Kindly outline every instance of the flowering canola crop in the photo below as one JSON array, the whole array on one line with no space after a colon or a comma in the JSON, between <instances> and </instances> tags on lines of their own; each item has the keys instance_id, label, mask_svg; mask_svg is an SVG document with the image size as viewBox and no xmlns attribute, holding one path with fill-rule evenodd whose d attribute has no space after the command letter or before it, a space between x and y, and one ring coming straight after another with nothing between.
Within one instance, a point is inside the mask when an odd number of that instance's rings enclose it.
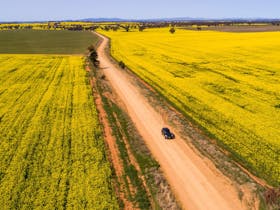
<instances>
[{"instance_id":1,"label":"flowering canola crop","mask_svg":"<svg viewBox=\"0 0 280 210\"><path fill-rule=\"evenodd\" d=\"M76 56L28 55L2 55L0 57L0 196L0 209L117 209L117 203L111 188L111 173L110 166L105 156L105 149L96 109L93 102L91 89L87 83L86 71L84 69L84 58Z\"/></svg>"},{"instance_id":2,"label":"flowering canola crop","mask_svg":"<svg viewBox=\"0 0 280 210\"><path fill-rule=\"evenodd\" d=\"M111 53L117 60L121 60L140 77L151 85L186 115L190 117L203 127L218 139L219 143L233 153L236 159L273 184L280 184L280 50L280 32L248 33L231 33L208 31L198 31L176 30L175 34L170 34L167 28L162 29L147 29L143 32L125 32L121 31L115 32L101 32L111 38Z\"/></svg>"}]
</instances>

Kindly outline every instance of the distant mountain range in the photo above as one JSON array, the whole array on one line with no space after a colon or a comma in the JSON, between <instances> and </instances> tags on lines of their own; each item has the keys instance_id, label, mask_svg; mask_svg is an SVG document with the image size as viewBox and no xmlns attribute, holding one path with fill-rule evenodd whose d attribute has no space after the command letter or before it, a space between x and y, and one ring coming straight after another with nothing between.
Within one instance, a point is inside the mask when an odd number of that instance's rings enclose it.
<instances>
[{"instance_id":1,"label":"distant mountain range","mask_svg":"<svg viewBox=\"0 0 280 210\"><path fill-rule=\"evenodd\" d=\"M79 20L77 21L96 22L168 22L181 21L179 22L187 21L192 22L201 21L205 22L212 21L223 21L238 22L242 21L243 22L263 22L280 21L280 19L274 18L275 19L269 18L226 18L220 19L202 18L182 17L177 17L175 18L162 18L142 19L132 19L112 18L88 18Z\"/></svg>"},{"instance_id":2,"label":"distant mountain range","mask_svg":"<svg viewBox=\"0 0 280 210\"><path fill-rule=\"evenodd\" d=\"M202 18L182 17L177 17L173 18L161 18L141 19L135 19L115 18L90 18L71 20L51 20L54 21L68 21L72 22L76 21L91 22L176 22L174 21L181 22L204 22L215 21L219 21L224 22L222 21L235 22L265 22L280 21L280 18L223 18L219 19L209 18ZM1 23L27 23L44 22L48 22L47 20L45 21L6 21Z\"/></svg>"}]
</instances>

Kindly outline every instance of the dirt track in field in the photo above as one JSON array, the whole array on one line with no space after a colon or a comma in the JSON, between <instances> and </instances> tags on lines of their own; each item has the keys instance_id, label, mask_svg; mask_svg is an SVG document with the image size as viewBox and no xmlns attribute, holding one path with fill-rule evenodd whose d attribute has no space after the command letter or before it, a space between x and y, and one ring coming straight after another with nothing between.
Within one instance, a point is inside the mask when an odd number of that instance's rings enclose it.
<instances>
[{"instance_id":1,"label":"dirt track in field","mask_svg":"<svg viewBox=\"0 0 280 210\"><path fill-rule=\"evenodd\" d=\"M184 209L191 210L238 210L247 209L246 205L239 200L238 194L232 182L216 169L210 161L195 152L186 142L181 139L179 135L175 133L177 139L169 141L164 140L160 131L163 126L167 126L174 130L172 127L167 124L159 113L154 109L140 92L137 87L133 85L126 75L125 71L120 70L111 60L107 54L106 49L109 44L109 40L105 37L98 35L103 39L97 50L101 67L104 71L106 78L124 103L128 113L145 142L160 165L177 198L182 205Z\"/></svg>"}]
</instances>

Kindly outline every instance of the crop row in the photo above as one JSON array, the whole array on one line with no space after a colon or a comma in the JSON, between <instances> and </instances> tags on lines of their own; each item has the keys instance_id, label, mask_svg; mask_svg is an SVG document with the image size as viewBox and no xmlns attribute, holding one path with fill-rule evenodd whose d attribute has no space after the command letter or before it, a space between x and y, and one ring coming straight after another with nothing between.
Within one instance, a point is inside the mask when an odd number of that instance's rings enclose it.
<instances>
[{"instance_id":1,"label":"crop row","mask_svg":"<svg viewBox=\"0 0 280 210\"><path fill-rule=\"evenodd\" d=\"M90 88L87 84L86 72L83 67L84 61L82 57L75 56L15 55L0 55L0 195L0 206L4 209L117 209L117 202L111 187L111 173L110 166L105 156L105 148L96 110L93 102Z\"/></svg>"}]
</instances>

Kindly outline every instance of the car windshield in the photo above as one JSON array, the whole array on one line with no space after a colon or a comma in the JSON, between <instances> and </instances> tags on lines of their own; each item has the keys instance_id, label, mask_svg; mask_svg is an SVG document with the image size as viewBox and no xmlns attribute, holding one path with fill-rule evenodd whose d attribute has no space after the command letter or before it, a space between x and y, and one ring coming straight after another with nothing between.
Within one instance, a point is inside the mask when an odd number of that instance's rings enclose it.
<instances>
[{"instance_id":1,"label":"car windshield","mask_svg":"<svg viewBox=\"0 0 280 210\"><path fill-rule=\"evenodd\" d=\"M168 128L164 128L164 131L168 133L170 132Z\"/></svg>"}]
</instances>

